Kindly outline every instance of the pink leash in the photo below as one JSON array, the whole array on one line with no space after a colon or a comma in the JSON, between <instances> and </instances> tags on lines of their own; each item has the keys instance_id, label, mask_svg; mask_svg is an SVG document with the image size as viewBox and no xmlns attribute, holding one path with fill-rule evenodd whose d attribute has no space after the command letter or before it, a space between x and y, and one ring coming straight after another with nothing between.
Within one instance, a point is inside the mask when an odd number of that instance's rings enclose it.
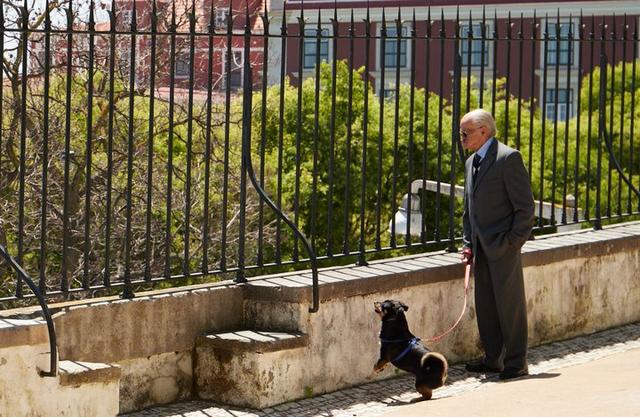
<instances>
[{"instance_id":1,"label":"pink leash","mask_svg":"<svg viewBox=\"0 0 640 417\"><path fill-rule=\"evenodd\" d=\"M434 342L438 341L455 329L455 328L460 322L466 310L468 290L470 277L471 263L466 265L465 273L464 296L464 302L462 310L458 318L451 328L450 328L442 334L426 340L428 342Z\"/></svg>"}]
</instances>

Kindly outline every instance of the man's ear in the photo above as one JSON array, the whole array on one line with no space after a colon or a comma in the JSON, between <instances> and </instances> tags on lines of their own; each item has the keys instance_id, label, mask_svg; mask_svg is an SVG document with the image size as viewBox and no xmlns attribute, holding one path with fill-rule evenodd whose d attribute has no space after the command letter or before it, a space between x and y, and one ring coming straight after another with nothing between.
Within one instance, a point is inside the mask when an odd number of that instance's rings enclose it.
<instances>
[{"instance_id":1,"label":"man's ear","mask_svg":"<svg viewBox=\"0 0 640 417\"><path fill-rule=\"evenodd\" d=\"M408 311L409 307L402 302L400 302L400 305L404 311Z\"/></svg>"}]
</instances>

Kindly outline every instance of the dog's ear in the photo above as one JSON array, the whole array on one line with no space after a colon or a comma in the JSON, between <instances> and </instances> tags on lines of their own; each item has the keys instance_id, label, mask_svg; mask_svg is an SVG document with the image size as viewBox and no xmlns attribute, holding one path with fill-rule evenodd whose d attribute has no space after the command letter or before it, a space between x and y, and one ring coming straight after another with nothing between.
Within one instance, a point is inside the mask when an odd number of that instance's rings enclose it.
<instances>
[{"instance_id":1,"label":"dog's ear","mask_svg":"<svg viewBox=\"0 0 640 417\"><path fill-rule=\"evenodd\" d=\"M408 311L409 307L405 304L403 302L399 302L400 305L404 311Z\"/></svg>"}]
</instances>

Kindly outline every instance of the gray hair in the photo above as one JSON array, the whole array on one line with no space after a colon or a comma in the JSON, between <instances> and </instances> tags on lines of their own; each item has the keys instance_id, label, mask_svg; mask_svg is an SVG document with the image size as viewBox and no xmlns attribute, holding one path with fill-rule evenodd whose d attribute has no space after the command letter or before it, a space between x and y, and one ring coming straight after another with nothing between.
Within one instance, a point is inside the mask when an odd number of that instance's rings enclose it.
<instances>
[{"instance_id":1,"label":"gray hair","mask_svg":"<svg viewBox=\"0 0 640 417\"><path fill-rule=\"evenodd\" d=\"M468 119L476 123L489 129L491 136L496 136L497 132L496 122L491 114L487 111L483 109L476 109L464 115L463 119Z\"/></svg>"}]
</instances>

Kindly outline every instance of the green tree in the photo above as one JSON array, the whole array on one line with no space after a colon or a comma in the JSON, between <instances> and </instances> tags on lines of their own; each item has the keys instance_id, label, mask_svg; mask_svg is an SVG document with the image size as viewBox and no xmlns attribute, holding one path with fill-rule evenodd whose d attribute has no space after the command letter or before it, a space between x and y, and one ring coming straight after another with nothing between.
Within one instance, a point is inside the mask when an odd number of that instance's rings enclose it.
<instances>
[{"instance_id":1,"label":"green tree","mask_svg":"<svg viewBox=\"0 0 640 417\"><path fill-rule=\"evenodd\" d=\"M361 213L364 213L364 240L367 248L378 246L384 247L390 245L389 221L412 180L426 175L427 179L439 179L444 182L449 182L451 150L451 105L445 102L441 129L437 122L439 105L437 96L430 93L427 108L429 119L425 118L425 89L413 89L413 111L411 111L411 86L399 85L399 95L380 101L370 84L365 90L362 68L353 71L351 92L349 82L349 68L346 62L338 61L335 76L330 64L323 63L320 70L320 85L316 120L316 91L314 78L305 78L300 86L293 86L288 81L284 87L284 109L282 131L279 126L279 112L273 111L267 112L266 121L268 185L272 195L277 195L278 174L282 183L282 205L294 218L297 201L298 223L314 242L320 254L326 253L328 246L335 253L345 247L353 251L359 248ZM274 86L267 91L267 108L279 109L280 86ZM425 194L425 219L435 219L436 200ZM335 97L335 119L332 121L332 81L336 80ZM442 214L440 229L446 238L448 219ZM448 201L441 199L439 211L448 212ZM428 236L432 236L436 228L432 220L427 226ZM255 125L260 126L259 111L254 111ZM282 155L278 155L280 134L282 138ZM365 94L368 94L368 105L365 109ZM398 101L398 117L396 117L396 96ZM382 129L380 118L381 105L383 118ZM366 151L365 166L362 153ZM282 161L282 167L278 167L279 157ZM362 199L363 180L365 193ZM365 110L367 126L365 135ZM425 120L430 122L425 130ZM335 126L332 137L331 124ZM458 178L462 177L458 167ZM259 96L254 102L260 102Z\"/></svg>"}]
</instances>

